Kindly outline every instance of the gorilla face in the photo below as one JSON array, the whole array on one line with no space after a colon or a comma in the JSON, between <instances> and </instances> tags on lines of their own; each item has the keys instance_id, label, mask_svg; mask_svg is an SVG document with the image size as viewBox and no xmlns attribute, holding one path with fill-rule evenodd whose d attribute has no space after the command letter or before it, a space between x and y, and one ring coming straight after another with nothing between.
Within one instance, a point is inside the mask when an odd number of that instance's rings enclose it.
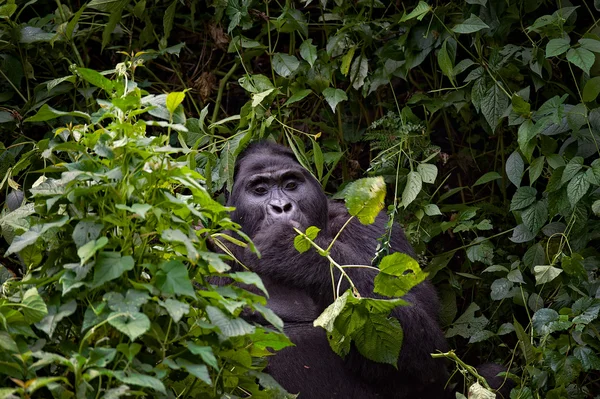
<instances>
[{"instance_id":1,"label":"gorilla face","mask_svg":"<svg viewBox=\"0 0 600 399\"><path fill-rule=\"evenodd\" d=\"M316 226L323 230L327 231L328 214L327 199L318 182L295 159L291 152L273 144L263 142L250 147L238 160L232 192L228 204L237 208L232 214L232 220L241 225L244 232L252 238L258 231L276 223L288 224L294 227L305 229L310 226Z\"/></svg>"}]
</instances>

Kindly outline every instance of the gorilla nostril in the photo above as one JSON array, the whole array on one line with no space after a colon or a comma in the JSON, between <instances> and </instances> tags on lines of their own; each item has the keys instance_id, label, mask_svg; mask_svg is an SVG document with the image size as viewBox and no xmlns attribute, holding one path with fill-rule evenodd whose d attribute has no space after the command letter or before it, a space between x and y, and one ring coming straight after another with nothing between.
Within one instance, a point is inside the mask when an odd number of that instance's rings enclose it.
<instances>
[{"instance_id":1,"label":"gorilla nostril","mask_svg":"<svg viewBox=\"0 0 600 399\"><path fill-rule=\"evenodd\" d=\"M285 212L290 212L292 208L292 207L291 203L289 203L284 205L283 210Z\"/></svg>"},{"instance_id":2,"label":"gorilla nostril","mask_svg":"<svg viewBox=\"0 0 600 399\"><path fill-rule=\"evenodd\" d=\"M275 213L279 214L283 212L282 208L276 205L271 205L272 208Z\"/></svg>"}]
</instances>

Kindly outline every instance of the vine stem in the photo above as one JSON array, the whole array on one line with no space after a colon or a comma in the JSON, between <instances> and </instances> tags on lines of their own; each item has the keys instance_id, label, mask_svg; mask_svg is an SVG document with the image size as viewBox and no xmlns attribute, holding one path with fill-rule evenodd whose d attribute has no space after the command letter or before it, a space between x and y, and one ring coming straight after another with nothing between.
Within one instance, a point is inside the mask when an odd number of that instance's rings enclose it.
<instances>
[{"instance_id":1,"label":"vine stem","mask_svg":"<svg viewBox=\"0 0 600 399\"><path fill-rule=\"evenodd\" d=\"M211 120L211 124L215 123L217 119L219 110L223 95L224 89L228 81L239 66L241 62L241 58L237 57L233 65L223 78L222 78L220 82L216 100L215 101L215 105L212 116ZM212 129L214 132L214 127Z\"/></svg>"},{"instance_id":2,"label":"vine stem","mask_svg":"<svg viewBox=\"0 0 600 399\"><path fill-rule=\"evenodd\" d=\"M467 364L459 358L453 350L443 353L431 353L432 358L446 358L451 360L477 379L477 381L487 389L493 391L487 382L485 378L480 375L477 371L476 368Z\"/></svg>"}]
</instances>

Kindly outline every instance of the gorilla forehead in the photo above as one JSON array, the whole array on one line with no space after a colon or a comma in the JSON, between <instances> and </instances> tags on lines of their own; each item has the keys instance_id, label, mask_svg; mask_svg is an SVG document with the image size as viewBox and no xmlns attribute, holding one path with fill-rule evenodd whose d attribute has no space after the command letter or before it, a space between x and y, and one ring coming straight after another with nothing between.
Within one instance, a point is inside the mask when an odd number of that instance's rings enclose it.
<instances>
[{"instance_id":1,"label":"gorilla forehead","mask_svg":"<svg viewBox=\"0 0 600 399\"><path fill-rule=\"evenodd\" d=\"M243 174L237 178L244 179L257 175L266 175L270 177L278 177L285 172L292 171L300 172L304 174L305 170L299 163L286 157L275 155L266 156L254 154L243 159L238 168L238 173L243 170Z\"/></svg>"}]
</instances>

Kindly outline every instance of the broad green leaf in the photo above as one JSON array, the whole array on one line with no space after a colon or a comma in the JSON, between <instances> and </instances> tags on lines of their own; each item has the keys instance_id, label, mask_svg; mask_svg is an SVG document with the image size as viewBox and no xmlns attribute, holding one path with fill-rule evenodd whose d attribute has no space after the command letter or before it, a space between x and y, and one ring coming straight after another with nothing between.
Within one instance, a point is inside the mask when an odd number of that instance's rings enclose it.
<instances>
[{"instance_id":1,"label":"broad green leaf","mask_svg":"<svg viewBox=\"0 0 600 399\"><path fill-rule=\"evenodd\" d=\"M400 204L406 208L407 208L409 204L413 202L422 189L422 179L420 174L414 171L410 171L407 176L406 186L405 187L402 194L402 200Z\"/></svg>"},{"instance_id":2,"label":"broad green leaf","mask_svg":"<svg viewBox=\"0 0 600 399\"><path fill-rule=\"evenodd\" d=\"M307 39L303 41L300 47L300 54L303 59L308 62L311 67L312 67L317 59L317 47L312 44L312 39Z\"/></svg>"},{"instance_id":3,"label":"broad green leaf","mask_svg":"<svg viewBox=\"0 0 600 399\"><path fill-rule=\"evenodd\" d=\"M425 280L428 274L422 271L417 261L408 255L397 252L384 257L379 265L380 272L375 276L375 283L374 292L389 297L401 297L407 293L415 286Z\"/></svg>"},{"instance_id":4,"label":"broad green leaf","mask_svg":"<svg viewBox=\"0 0 600 399\"><path fill-rule=\"evenodd\" d=\"M48 314L48 310L46 305L44 301L39 294L37 288L33 287L27 290L24 294L21 302L19 305L20 309L24 316L27 323L32 324L40 321Z\"/></svg>"},{"instance_id":5,"label":"broad green leaf","mask_svg":"<svg viewBox=\"0 0 600 399\"><path fill-rule=\"evenodd\" d=\"M298 252L303 253L309 250L313 246L308 239L312 240L315 239L320 229L314 226L309 226L304 234L309 238L305 238L305 237L301 235L297 235L294 239L294 247Z\"/></svg>"},{"instance_id":6,"label":"broad green leaf","mask_svg":"<svg viewBox=\"0 0 600 399\"><path fill-rule=\"evenodd\" d=\"M524 186L518 188L514 195L511 201L510 209L511 211L523 209L531 205L536 201L537 191L534 187Z\"/></svg>"},{"instance_id":7,"label":"broad green leaf","mask_svg":"<svg viewBox=\"0 0 600 399\"><path fill-rule=\"evenodd\" d=\"M161 380L146 374L142 374L133 372L113 371L113 376L120 381L126 384L150 388L165 395L167 394L165 387Z\"/></svg>"},{"instance_id":8,"label":"broad green leaf","mask_svg":"<svg viewBox=\"0 0 600 399\"><path fill-rule=\"evenodd\" d=\"M89 83L104 90L109 94L111 94L115 87L115 84L110 80L105 77L100 73L92 69L84 68L77 68L77 72L80 77L85 80Z\"/></svg>"},{"instance_id":9,"label":"broad green leaf","mask_svg":"<svg viewBox=\"0 0 600 399\"><path fill-rule=\"evenodd\" d=\"M177 358L176 362L178 366L182 367L182 368L195 377L198 378L210 386L212 385L212 382L207 366L203 364L196 364L189 361L184 358Z\"/></svg>"},{"instance_id":10,"label":"broad green leaf","mask_svg":"<svg viewBox=\"0 0 600 399\"><path fill-rule=\"evenodd\" d=\"M569 275L579 276L580 277L587 280L587 272L584 266L584 258L580 255L574 252L571 257L565 255L561 260L561 266L564 271Z\"/></svg>"},{"instance_id":11,"label":"broad green leaf","mask_svg":"<svg viewBox=\"0 0 600 399\"><path fill-rule=\"evenodd\" d=\"M562 272L562 270L551 265L541 265L539 266L534 266L534 274L536 282L536 285L543 284L550 282L560 275Z\"/></svg>"},{"instance_id":12,"label":"broad green leaf","mask_svg":"<svg viewBox=\"0 0 600 399\"><path fill-rule=\"evenodd\" d=\"M600 53L600 40L595 39L586 37L578 40L578 41L581 45L581 47L592 52L599 53Z\"/></svg>"},{"instance_id":13,"label":"broad green leaf","mask_svg":"<svg viewBox=\"0 0 600 399\"><path fill-rule=\"evenodd\" d=\"M536 336L542 336L553 332L551 328L551 324L559 319L559 314L555 310L547 308L542 308L535 313L532 318L532 323L533 331Z\"/></svg>"},{"instance_id":14,"label":"broad green leaf","mask_svg":"<svg viewBox=\"0 0 600 399\"><path fill-rule=\"evenodd\" d=\"M124 314L120 312L112 312L107 319L109 324L124 334L128 336L131 341L135 341L139 337L148 331L149 331L151 323L149 318L145 314L140 312L131 311Z\"/></svg>"},{"instance_id":15,"label":"broad green leaf","mask_svg":"<svg viewBox=\"0 0 600 399\"><path fill-rule=\"evenodd\" d=\"M426 215L431 216L442 215L442 214L439 208L436 204L426 204L423 209Z\"/></svg>"},{"instance_id":16,"label":"broad green leaf","mask_svg":"<svg viewBox=\"0 0 600 399\"><path fill-rule=\"evenodd\" d=\"M185 97L185 92L172 92L167 95L166 102L166 106L168 110L171 114L174 114L178 106L184 101Z\"/></svg>"},{"instance_id":17,"label":"broad green leaf","mask_svg":"<svg viewBox=\"0 0 600 399\"><path fill-rule=\"evenodd\" d=\"M596 200L592 205L592 209L593 213L597 216L600 216L600 200Z\"/></svg>"},{"instance_id":18,"label":"broad green leaf","mask_svg":"<svg viewBox=\"0 0 600 399\"><path fill-rule=\"evenodd\" d=\"M544 156L540 156L532 161L529 167L529 176L530 184L533 184L541 175L545 162L545 158Z\"/></svg>"},{"instance_id":19,"label":"broad green leaf","mask_svg":"<svg viewBox=\"0 0 600 399\"><path fill-rule=\"evenodd\" d=\"M351 78L353 88L357 90L361 88L364 84L368 71L368 62L367 58L363 55L361 55L354 60L350 69L350 80Z\"/></svg>"},{"instance_id":20,"label":"broad green leaf","mask_svg":"<svg viewBox=\"0 0 600 399\"><path fill-rule=\"evenodd\" d=\"M490 27L483 22L480 18L473 14L471 14L469 18L461 23L454 26L451 30L457 33L467 34L477 32L483 29L487 29Z\"/></svg>"},{"instance_id":21,"label":"broad green leaf","mask_svg":"<svg viewBox=\"0 0 600 399\"><path fill-rule=\"evenodd\" d=\"M546 222L548 218L548 214L547 201L543 200L542 201L538 201L524 210L521 215L523 222L530 232L536 235Z\"/></svg>"},{"instance_id":22,"label":"broad green leaf","mask_svg":"<svg viewBox=\"0 0 600 399\"><path fill-rule=\"evenodd\" d=\"M192 262L196 262L200 256L195 246L198 245L198 239L194 235L188 236L184 234L181 230L169 229L165 229L161 234L161 239L165 242L174 242L183 244L186 249L187 255Z\"/></svg>"},{"instance_id":23,"label":"broad green leaf","mask_svg":"<svg viewBox=\"0 0 600 399\"><path fill-rule=\"evenodd\" d=\"M249 272L243 271L245 272L234 272L229 275L234 281L249 285L253 285L258 288L267 296L269 295L264 285L262 280L259 275L253 272ZM316 234L315 237L316 239Z\"/></svg>"},{"instance_id":24,"label":"broad green leaf","mask_svg":"<svg viewBox=\"0 0 600 399\"><path fill-rule=\"evenodd\" d=\"M567 60L581 69L587 74L589 75L590 69L593 65L595 60L594 54L590 51L583 48L571 48L567 53Z\"/></svg>"},{"instance_id":25,"label":"broad green leaf","mask_svg":"<svg viewBox=\"0 0 600 399\"><path fill-rule=\"evenodd\" d=\"M38 110L38 112L34 115L25 119L24 122L41 122L50 120L64 116L71 116L83 118L89 121L91 118L88 114L79 111L65 112L57 110L45 104Z\"/></svg>"},{"instance_id":26,"label":"broad green leaf","mask_svg":"<svg viewBox=\"0 0 600 399\"><path fill-rule=\"evenodd\" d=\"M513 323L515 330L515 332L519 342L519 346L522 352L525 359L526 364L530 364L534 359L535 354L533 348L530 335L526 333L521 325L513 317Z\"/></svg>"},{"instance_id":27,"label":"broad green leaf","mask_svg":"<svg viewBox=\"0 0 600 399\"><path fill-rule=\"evenodd\" d=\"M340 67L340 72L346 77L350 69L350 66L356 50L356 46L352 46L354 47L349 48L348 52L342 57L342 59Z\"/></svg>"},{"instance_id":28,"label":"broad green leaf","mask_svg":"<svg viewBox=\"0 0 600 399\"><path fill-rule=\"evenodd\" d=\"M349 212L352 216L356 216L362 224L373 224L379 212L383 209L386 191L386 187L383 177L379 176L370 178L363 178L349 184L345 191L344 198Z\"/></svg>"},{"instance_id":29,"label":"broad green leaf","mask_svg":"<svg viewBox=\"0 0 600 399\"><path fill-rule=\"evenodd\" d=\"M492 85L485 93L481 101L481 111L492 130L494 132L509 105L509 99L505 93L500 87L501 83L497 82Z\"/></svg>"},{"instance_id":30,"label":"broad green leaf","mask_svg":"<svg viewBox=\"0 0 600 399\"><path fill-rule=\"evenodd\" d=\"M332 332L334 328L334 321L345 307L349 295L351 294L347 290L344 294L335 299L335 301L331 304L314 320L313 325L315 327L320 327L324 328L327 332Z\"/></svg>"},{"instance_id":31,"label":"broad green leaf","mask_svg":"<svg viewBox=\"0 0 600 399\"><path fill-rule=\"evenodd\" d=\"M497 301L509 298L512 298L514 294L513 289L513 283L508 280L509 279L503 278L495 280L491 285L490 290L490 296L493 301Z\"/></svg>"},{"instance_id":32,"label":"broad green leaf","mask_svg":"<svg viewBox=\"0 0 600 399\"><path fill-rule=\"evenodd\" d=\"M59 322L65 318L75 313L77 307L77 303L74 299L64 304L58 305L50 305L48 308L48 312L46 316L41 320L35 324L37 328L43 331L51 338Z\"/></svg>"},{"instance_id":33,"label":"broad green leaf","mask_svg":"<svg viewBox=\"0 0 600 399\"><path fill-rule=\"evenodd\" d=\"M424 163L419 163L417 167L417 171L420 176L423 183L433 184L437 176L438 170L436 166L432 164Z\"/></svg>"},{"instance_id":34,"label":"broad green leaf","mask_svg":"<svg viewBox=\"0 0 600 399\"><path fill-rule=\"evenodd\" d=\"M190 341L186 341L185 345L192 354L199 355L205 363L217 370L219 369L218 363L216 358L211 347L209 346L202 346Z\"/></svg>"},{"instance_id":35,"label":"broad green leaf","mask_svg":"<svg viewBox=\"0 0 600 399\"><path fill-rule=\"evenodd\" d=\"M296 102L300 101L313 92L309 89L302 89L293 94L284 104L284 106L288 106Z\"/></svg>"},{"instance_id":36,"label":"broad green leaf","mask_svg":"<svg viewBox=\"0 0 600 399\"><path fill-rule=\"evenodd\" d=\"M324 89L322 93L330 107L335 114L336 108L339 103L343 101L347 101L348 97L344 91L340 89L330 88L331 87Z\"/></svg>"},{"instance_id":37,"label":"broad green leaf","mask_svg":"<svg viewBox=\"0 0 600 399\"><path fill-rule=\"evenodd\" d=\"M454 82L454 77L453 70L454 66L446 48L447 40L443 42L443 44L438 52L437 57L438 64L443 74L449 78L452 83Z\"/></svg>"},{"instance_id":38,"label":"broad green leaf","mask_svg":"<svg viewBox=\"0 0 600 399\"><path fill-rule=\"evenodd\" d=\"M132 204L132 206L128 206L124 204L116 204L116 208L126 210L138 216L142 219L145 219L145 216L147 212L151 209L152 209L152 206L148 204L134 203L136 204Z\"/></svg>"},{"instance_id":39,"label":"broad green leaf","mask_svg":"<svg viewBox=\"0 0 600 399\"><path fill-rule=\"evenodd\" d=\"M446 332L446 337L449 338L458 335L462 336L464 338L469 338L473 335L483 330L488 323L488 319L483 315L475 317L475 313L479 311L480 307L476 303L472 302L467 309L452 325Z\"/></svg>"},{"instance_id":40,"label":"broad green leaf","mask_svg":"<svg viewBox=\"0 0 600 399\"><path fill-rule=\"evenodd\" d=\"M537 131L533 122L529 119L527 119L519 126L518 133L518 140L519 148L523 154L528 154L528 149L530 141L537 135ZM525 157L529 160L529 156Z\"/></svg>"},{"instance_id":41,"label":"broad green leaf","mask_svg":"<svg viewBox=\"0 0 600 399\"><path fill-rule=\"evenodd\" d=\"M108 237L101 237L96 240L93 240L78 248L77 253L81 260L82 265L86 263L90 259L101 249L108 244Z\"/></svg>"},{"instance_id":42,"label":"broad green leaf","mask_svg":"<svg viewBox=\"0 0 600 399\"><path fill-rule=\"evenodd\" d=\"M19 41L21 43L29 44L43 42L51 42L59 33L50 33L45 31L39 27L36 27L27 25L22 27L18 33L20 34Z\"/></svg>"},{"instance_id":43,"label":"broad green leaf","mask_svg":"<svg viewBox=\"0 0 600 399\"><path fill-rule=\"evenodd\" d=\"M524 171L524 163L522 158L520 154L515 150L508 158L505 166L508 179L517 187L519 187L521 182Z\"/></svg>"},{"instance_id":44,"label":"broad green leaf","mask_svg":"<svg viewBox=\"0 0 600 399\"><path fill-rule=\"evenodd\" d=\"M263 92L267 90L275 88L272 83L270 79L260 73L255 75L247 75L240 78L238 82L245 90L251 93L258 93Z\"/></svg>"},{"instance_id":45,"label":"broad green leaf","mask_svg":"<svg viewBox=\"0 0 600 399\"><path fill-rule=\"evenodd\" d=\"M587 192L590 186L589 181L585 177L584 172L580 172L572 178L567 187L567 193L569 201L574 207L579 201Z\"/></svg>"},{"instance_id":46,"label":"broad green leaf","mask_svg":"<svg viewBox=\"0 0 600 399\"><path fill-rule=\"evenodd\" d=\"M323 176L323 169L324 159L323 154L321 148L315 139L311 139L313 151L313 156L315 168L317 172L317 177L319 181L321 181Z\"/></svg>"},{"instance_id":47,"label":"broad green leaf","mask_svg":"<svg viewBox=\"0 0 600 399\"><path fill-rule=\"evenodd\" d=\"M570 47L570 40L562 38L558 38L556 39L551 39L548 43L546 47L546 58L560 55L568 51Z\"/></svg>"},{"instance_id":48,"label":"broad green leaf","mask_svg":"<svg viewBox=\"0 0 600 399\"><path fill-rule=\"evenodd\" d=\"M186 295L192 298L196 297L186 266L181 262L177 260L171 260L160 265L156 275L156 287L166 294Z\"/></svg>"},{"instance_id":49,"label":"broad green leaf","mask_svg":"<svg viewBox=\"0 0 600 399\"><path fill-rule=\"evenodd\" d=\"M104 226L103 224L95 222L91 220L80 220L77 224L73 230L72 236L73 240L78 248L81 247L87 243L96 240L99 236Z\"/></svg>"},{"instance_id":50,"label":"broad green leaf","mask_svg":"<svg viewBox=\"0 0 600 399\"><path fill-rule=\"evenodd\" d=\"M115 279L121 277L122 274L133 269L134 265L134 259L130 256L123 256L123 258L119 252L109 252L103 251L99 253L94 266L94 273L93 286L98 287L107 282Z\"/></svg>"},{"instance_id":51,"label":"broad green leaf","mask_svg":"<svg viewBox=\"0 0 600 399\"><path fill-rule=\"evenodd\" d=\"M519 115L523 116L524 117L528 117L530 113L530 104L522 98L519 94L515 93L511 98L511 102L513 111Z\"/></svg>"},{"instance_id":52,"label":"broad green leaf","mask_svg":"<svg viewBox=\"0 0 600 399\"><path fill-rule=\"evenodd\" d=\"M494 180L501 179L502 177L499 173L495 172L488 172L481 177L472 185L475 186L487 183Z\"/></svg>"},{"instance_id":53,"label":"broad green leaf","mask_svg":"<svg viewBox=\"0 0 600 399\"><path fill-rule=\"evenodd\" d=\"M596 76L588 80L584 87L583 92L582 98L584 102L590 102L596 100L596 99L600 93L600 76Z\"/></svg>"},{"instance_id":54,"label":"broad green leaf","mask_svg":"<svg viewBox=\"0 0 600 399\"><path fill-rule=\"evenodd\" d=\"M403 339L403 331L399 321L394 318L388 318L383 315L377 314L370 314L367 320L362 328L351 332L354 343L359 352L366 358L376 362L389 364L397 368L397 364Z\"/></svg>"},{"instance_id":55,"label":"broad green leaf","mask_svg":"<svg viewBox=\"0 0 600 399\"><path fill-rule=\"evenodd\" d=\"M165 11L163 17L163 28L164 36L165 40L169 38L172 29L175 16L176 8L178 2L177 0L173 0L169 6ZM175 109L176 107L172 108Z\"/></svg>"},{"instance_id":56,"label":"broad green leaf","mask_svg":"<svg viewBox=\"0 0 600 399\"><path fill-rule=\"evenodd\" d=\"M181 320L183 316L189 313L190 307L187 303L181 302L174 299L169 298L164 301L159 301L159 304L165 308L175 323L177 323Z\"/></svg>"},{"instance_id":57,"label":"broad green leaf","mask_svg":"<svg viewBox=\"0 0 600 399\"><path fill-rule=\"evenodd\" d=\"M224 313L220 309L210 305L206 307L206 311L211 322L218 327L223 335L228 338L233 337L246 335L254 333L255 329L256 328L241 318L237 318L231 319Z\"/></svg>"},{"instance_id":58,"label":"broad green leaf","mask_svg":"<svg viewBox=\"0 0 600 399\"><path fill-rule=\"evenodd\" d=\"M535 235L522 223L518 225L517 225L513 231L513 235L509 238L512 242L517 243L522 243L530 241L534 239Z\"/></svg>"},{"instance_id":59,"label":"broad green leaf","mask_svg":"<svg viewBox=\"0 0 600 399\"><path fill-rule=\"evenodd\" d=\"M291 76L297 70L300 65L300 63L295 56L281 53L275 53L272 60L272 65L275 72L281 76L286 78Z\"/></svg>"},{"instance_id":60,"label":"broad green leaf","mask_svg":"<svg viewBox=\"0 0 600 399\"><path fill-rule=\"evenodd\" d=\"M420 21L421 21L428 12L431 11L432 7L430 5L423 1L419 1L418 5L408 14L405 14L401 17L400 22L404 22L415 18Z\"/></svg>"},{"instance_id":61,"label":"broad green leaf","mask_svg":"<svg viewBox=\"0 0 600 399\"><path fill-rule=\"evenodd\" d=\"M274 88L258 93L253 93L252 96L252 107L256 107L261 104L261 102L275 90Z\"/></svg>"}]
</instances>

